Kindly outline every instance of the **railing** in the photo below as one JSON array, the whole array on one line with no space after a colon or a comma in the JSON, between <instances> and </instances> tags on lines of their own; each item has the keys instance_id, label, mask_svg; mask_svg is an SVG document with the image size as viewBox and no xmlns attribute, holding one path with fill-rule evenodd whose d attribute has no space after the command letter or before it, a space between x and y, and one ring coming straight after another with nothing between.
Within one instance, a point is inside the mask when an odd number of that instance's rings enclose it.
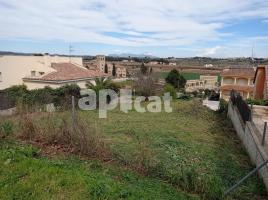
<instances>
[{"instance_id":1,"label":"railing","mask_svg":"<svg viewBox=\"0 0 268 200\"><path fill-rule=\"evenodd\" d=\"M234 185L230 188L224 193L224 196L226 196L230 194L232 192L243 183L243 182L256 173L263 167L267 164L268 164L268 160L264 161L261 165L258 166L244 177L240 180Z\"/></svg>"},{"instance_id":2,"label":"railing","mask_svg":"<svg viewBox=\"0 0 268 200\"><path fill-rule=\"evenodd\" d=\"M232 89L230 96L230 100L231 100L233 105L237 105L235 106L237 107L240 114L242 118L244 123L246 123L246 121L251 121L251 110L247 103L242 99L241 95L233 90Z\"/></svg>"}]
</instances>

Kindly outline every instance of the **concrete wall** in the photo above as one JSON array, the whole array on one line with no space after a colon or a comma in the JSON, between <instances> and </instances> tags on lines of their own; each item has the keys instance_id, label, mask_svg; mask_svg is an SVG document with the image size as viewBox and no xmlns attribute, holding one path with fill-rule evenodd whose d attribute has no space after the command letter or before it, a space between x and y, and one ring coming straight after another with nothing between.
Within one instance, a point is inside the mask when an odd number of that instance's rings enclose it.
<instances>
[{"instance_id":1,"label":"concrete wall","mask_svg":"<svg viewBox=\"0 0 268 200\"><path fill-rule=\"evenodd\" d=\"M2 110L0 110L0 116L10 116L16 113L16 108L15 107L13 108Z\"/></svg>"},{"instance_id":2,"label":"concrete wall","mask_svg":"<svg viewBox=\"0 0 268 200\"><path fill-rule=\"evenodd\" d=\"M246 122L246 124L243 122L238 110L235 106L233 106L231 102L229 102L228 109L228 116L231 120L236 131L239 137L248 153L253 164L257 165L258 166L265 161L268 160L267 152L267 143L264 147L261 145L260 138L261 133L259 133L255 126L252 122ZM265 184L267 191L268 189L268 165L267 165L261 169L258 173L259 175L263 180Z\"/></svg>"},{"instance_id":3,"label":"concrete wall","mask_svg":"<svg viewBox=\"0 0 268 200\"><path fill-rule=\"evenodd\" d=\"M87 87L86 86L87 82L95 83L96 82L92 79L93 80L83 81L74 81L66 83L57 84L53 83L34 82L33 81L29 82L27 80L27 82L25 81L24 83L27 87L30 91L31 90L35 89L44 88L46 86L48 86L54 89L55 89L68 84L76 84L81 88L83 89Z\"/></svg>"},{"instance_id":4,"label":"concrete wall","mask_svg":"<svg viewBox=\"0 0 268 200\"><path fill-rule=\"evenodd\" d=\"M46 55L42 56L14 56L8 55L6 56L0 56L0 70L2 78L0 82L0 90L2 90L11 86L15 85L19 85L23 84L23 82L22 78L26 77L31 75L31 71L36 71L36 73L42 72L46 73L56 71L52 68L51 67L51 63L69 62L70 58L68 57L63 57ZM80 66L82 66L82 58L80 57L72 57L71 62Z\"/></svg>"}]
</instances>

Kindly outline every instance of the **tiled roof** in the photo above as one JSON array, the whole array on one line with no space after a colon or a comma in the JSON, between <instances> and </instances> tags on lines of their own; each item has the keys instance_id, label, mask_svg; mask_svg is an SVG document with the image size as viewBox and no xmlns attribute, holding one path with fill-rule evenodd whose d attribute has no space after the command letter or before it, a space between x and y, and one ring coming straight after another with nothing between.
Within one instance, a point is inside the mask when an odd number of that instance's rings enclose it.
<instances>
[{"instance_id":1,"label":"tiled roof","mask_svg":"<svg viewBox=\"0 0 268 200\"><path fill-rule=\"evenodd\" d=\"M80 67L71 63L52 63L52 65L51 67L56 70L56 71L48 73L40 77L27 77L24 79L30 80L49 81L64 81L73 80L88 79L98 77L104 77L108 75L99 71L91 70L90 70Z\"/></svg>"},{"instance_id":2,"label":"tiled roof","mask_svg":"<svg viewBox=\"0 0 268 200\"><path fill-rule=\"evenodd\" d=\"M228 69L224 69L221 74L222 77L241 77L250 78L254 78L254 76L255 72L253 68L232 68Z\"/></svg>"},{"instance_id":3,"label":"tiled roof","mask_svg":"<svg viewBox=\"0 0 268 200\"><path fill-rule=\"evenodd\" d=\"M225 90L232 91L230 90L240 91L253 92L253 90L254 86L242 85L224 85L220 87L220 90Z\"/></svg>"}]
</instances>

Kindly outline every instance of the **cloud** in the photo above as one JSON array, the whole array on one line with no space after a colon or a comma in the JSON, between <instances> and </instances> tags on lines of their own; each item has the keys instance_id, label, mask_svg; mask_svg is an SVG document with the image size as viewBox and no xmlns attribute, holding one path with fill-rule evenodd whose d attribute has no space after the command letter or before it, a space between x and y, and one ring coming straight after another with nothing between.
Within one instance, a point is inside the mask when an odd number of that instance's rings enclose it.
<instances>
[{"instance_id":1,"label":"cloud","mask_svg":"<svg viewBox=\"0 0 268 200\"><path fill-rule=\"evenodd\" d=\"M1 16L8 16L0 18L0 39L27 39L37 41L55 41L91 43L97 43L113 45L137 47L142 46L183 46L214 41L220 41L225 38L230 36L232 32L224 33L220 30L227 24L237 20L254 19L268 19L268 2L261 0L226 0L222 1L208 0L204 2L203 0L167 0L163 1L149 0L78 0L48 0L44 1L26 0L0 0L0 10ZM204 54L212 55L220 49L215 47L204 49Z\"/></svg>"},{"instance_id":2,"label":"cloud","mask_svg":"<svg viewBox=\"0 0 268 200\"><path fill-rule=\"evenodd\" d=\"M224 48L221 46L215 46L215 47L203 49L200 54L199 54L196 56L207 57L205 56L209 57L213 57L217 56L217 53Z\"/></svg>"}]
</instances>

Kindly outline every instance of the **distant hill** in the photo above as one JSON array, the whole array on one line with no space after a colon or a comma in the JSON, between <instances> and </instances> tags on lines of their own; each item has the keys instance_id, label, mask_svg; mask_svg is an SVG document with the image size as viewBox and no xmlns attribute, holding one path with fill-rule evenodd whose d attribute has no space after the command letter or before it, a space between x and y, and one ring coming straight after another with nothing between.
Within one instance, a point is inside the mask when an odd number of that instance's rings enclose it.
<instances>
[{"instance_id":1,"label":"distant hill","mask_svg":"<svg viewBox=\"0 0 268 200\"><path fill-rule=\"evenodd\" d=\"M114 57L127 58L131 57L132 58L136 57L134 58L157 58L156 56L144 54L135 54L123 53L121 54L110 54L107 56Z\"/></svg>"}]
</instances>

